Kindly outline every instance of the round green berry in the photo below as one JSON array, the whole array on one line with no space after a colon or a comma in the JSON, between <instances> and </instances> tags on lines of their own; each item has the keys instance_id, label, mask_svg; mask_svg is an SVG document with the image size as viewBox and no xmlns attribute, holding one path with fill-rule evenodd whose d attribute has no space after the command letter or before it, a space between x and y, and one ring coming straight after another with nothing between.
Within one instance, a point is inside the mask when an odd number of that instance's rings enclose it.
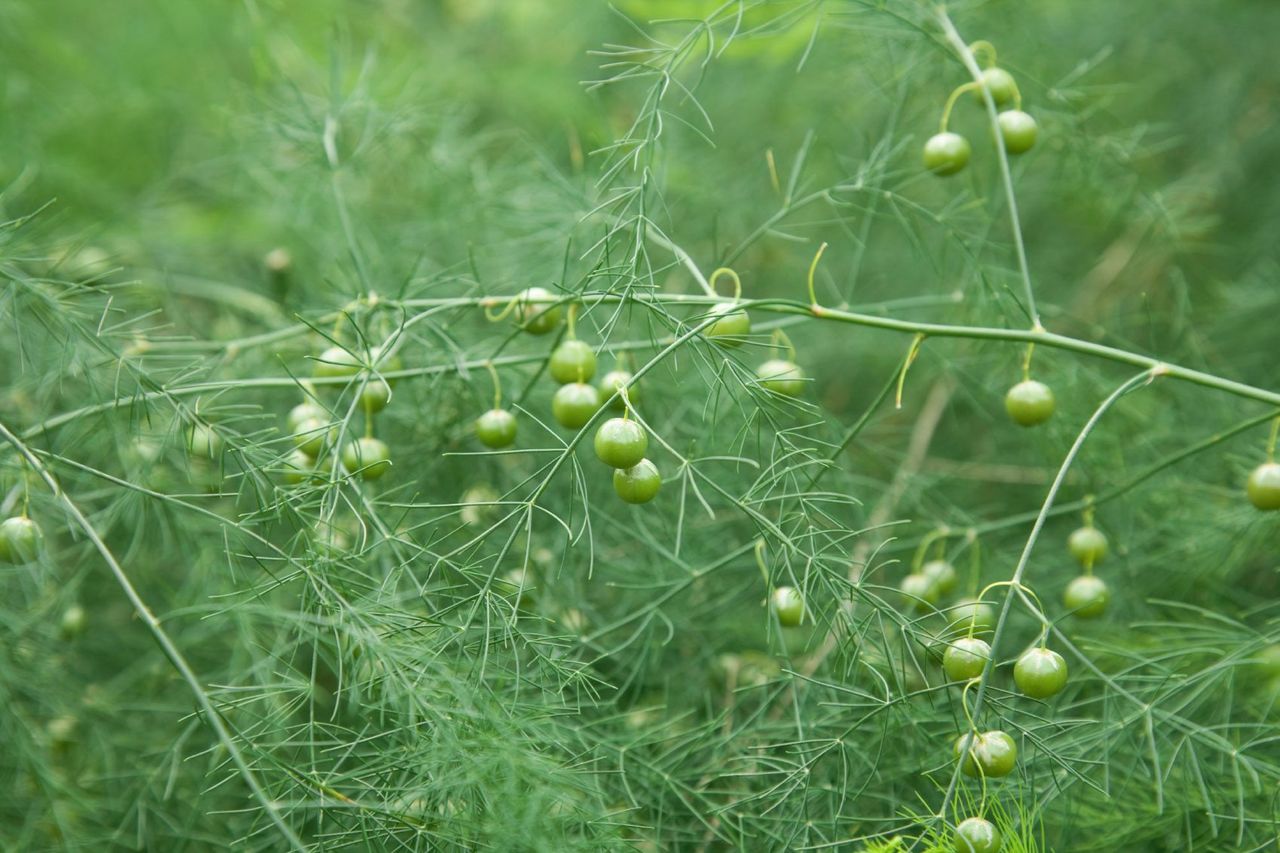
<instances>
[{"instance_id":1,"label":"round green berry","mask_svg":"<svg viewBox=\"0 0 1280 853\"><path fill-rule=\"evenodd\" d=\"M639 463L645 456L648 446L647 434L642 426L634 421L623 418L613 418L604 422L597 431L594 441L595 452L601 461L614 468L629 468Z\"/></svg>"},{"instance_id":2,"label":"round green berry","mask_svg":"<svg viewBox=\"0 0 1280 853\"><path fill-rule=\"evenodd\" d=\"M715 304L708 310L708 314L717 318L703 332L708 338L724 346L734 347L741 345L751 329L749 314L740 308L736 302L721 302Z\"/></svg>"},{"instance_id":3,"label":"round green berry","mask_svg":"<svg viewBox=\"0 0 1280 853\"><path fill-rule=\"evenodd\" d=\"M986 603L969 599L962 599L945 610L950 628L968 631L972 628L974 633L984 632L993 629L996 619L996 615L994 609Z\"/></svg>"},{"instance_id":4,"label":"round green berry","mask_svg":"<svg viewBox=\"0 0 1280 853\"><path fill-rule=\"evenodd\" d=\"M922 573L912 573L904 577L900 584L899 589L902 594L906 605L920 612L927 612L939 600L939 591L933 583Z\"/></svg>"},{"instance_id":5,"label":"round green berry","mask_svg":"<svg viewBox=\"0 0 1280 853\"><path fill-rule=\"evenodd\" d=\"M973 735L966 755L964 746L971 736L967 734L960 735L955 742L954 749L956 757L962 759L962 770L966 775L996 778L1005 776L1012 772L1016 765L1017 749L1014 740L1005 732L998 730L993 730Z\"/></svg>"},{"instance_id":6,"label":"round green berry","mask_svg":"<svg viewBox=\"0 0 1280 853\"><path fill-rule=\"evenodd\" d=\"M990 91L992 97L997 107L1010 103L1015 99L1017 88L1016 83L1012 75L1007 70L992 67L984 70L980 77L980 85ZM975 99L982 101L982 87L974 90Z\"/></svg>"},{"instance_id":7,"label":"round green berry","mask_svg":"<svg viewBox=\"0 0 1280 853\"><path fill-rule=\"evenodd\" d=\"M370 377L364 385L360 394L360 405L366 412L375 413L382 411L388 404L392 393L390 385L387 381L379 377Z\"/></svg>"},{"instance_id":8,"label":"round green berry","mask_svg":"<svg viewBox=\"0 0 1280 853\"><path fill-rule=\"evenodd\" d=\"M0 560L15 564L24 564L37 560L43 549L44 536L40 526L26 515L9 517L0 524Z\"/></svg>"},{"instance_id":9,"label":"round green berry","mask_svg":"<svg viewBox=\"0 0 1280 853\"><path fill-rule=\"evenodd\" d=\"M1027 113L1020 110L1009 110L1000 112L997 118L1006 151L1012 155L1018 155L1030 150L1036 143L1038 132L1038 126L1034 118Z\"/></svg>"},{"instance_id":10,"label":"round green berry","mask_svg":"<svg viewBox=\"0 0 1280 853\"><path fill-rule=\"evenodd\" d=\"M480 442L490 448L503 448L511 445L515 441L517 433L517 420L514 414L507 410L499 408L495 408L485 412L475 421L475 429L476 435Z\"/></svg>"},{"instance_id":11,"label":"round green berry","mask_svg":"<svg viewBox=\"0 0 1280 853\"><path fill-rule=\"evenodd\" d=\"M312 458L317 457L323 449L327 440L336 434L336 429L328 421L316 418L302 420L296 427L292 436L295 446Z\"/></svg>"},{"instance_id":12,"label":"round green berry","mask_svg":"<svg viewBox=\"0 0 1280 853\"><path fill-rule=\"evenodd\" d=\"M1103 614L1108 606L1110 595L1107 585L1099 578L1091 574L1078 576L1069 583L1064 592L1064 606L1075 615L1082 618L1095 618Z\"/></svg>"},{"instance_id":13,"label":"round green berry","mask_svg":"<svg viewBox=\"0 0 1280 853\"><path fill-rule=\"evenodd\" d=\"M976 637L963 637L948 644L943 660L944 671L951 681L967 681L981 676L991 656L991 649L988 643Z\"/></svg>"},{"instance_id":14,"label":"round green berry","mask_svg":"<svg viewBox=\"0 0 1280 853\"><path fill-rule=\"evenodd\" d=\"M614 469L613 482L616 493L626 502L634 504L646 503L655 497L661 486L661 477L656 466L647 459L643 459L634 466L624 469Z\"/></svg>"},{"instance_id":15,"label":"round green berry","mask_svg":"<svg viewBox=\"0 0 1280 853\"><path fill-rule=\"evenodd\" d=\"M805 612L803 598L795 588L788 586L779 586L772 592L770 604L772 609L781 625L785 627L796 627L802 622Z\"/></svg>"},{"instance_id":16,"label":"round green berry","mask_svg":"<svg viewBox=\"0 0 1280 853\"><path fill-rule=\"evenodd\" d=\"M1099 530L1091 526L1084 526L1073 531L1068 538L1068 549L1072 556L1083 565L1087 567L1094 565L1102 560L1108 552L1108 541L1106 536Z\"/></svg>"},{"instance_id":17,"label":"round green berry","mask_svg":"<svg viewBox=\"0 0 1280 853\"><path fill-rule=\"evenodd\" d=\"M806 383L804 374L800 367L788 360L774 359L765 362L757 369L757 378L760 385L767 390L780 395L796 397L802 394Z\"/></svg>"},{"instance_id":18,"label":"round green berry","mask_svg":"<svg viewBox=\"0 0 1280 853\"><path fill-rule=\"evenodd\" d=\"M551 331L559 325L562 313L561 306L554 304L554 296L544 288L530 287L516 296L516 318L520 327L531 334L542 335Z\"/></svg>"},{"instance_id":19,"label":"round green berry","mask_svg":"<svg viewBox=\"0 0 1280 853\"><path fill-rule=\"evenodd\" d=\"M1034 647L1029 649L1020 656L1014 666L1014 680L1020 691L1031 698L1044 699L1054 695L1062 690L1068 679L1068 667L1062 656L1055 651L1045 648Z\"/></svg>"},{"instance_id":20,"label":"round green berry","mask_svg":"<svg viewBox=\"0 0 1280 853\"><path fill-rule=\"evenodd\" d=\"M352 475L358 472L364 480L376 480L383 476L391 467L389 447L382 441L372 437L361 437L347 444L342 453L342 463L345 470Z\"/></svg>"},{"instance_id":21,"label":"round green berry","mask_svg":"<svg viewBox=\"0 0 1280 853\"><path fill-rule=\"evenodd\" d=\"M971 146L967 139L959 134L951 132L941 132L929 138L924 146L922 156L925 167L938 176L951 176L963 170L968 163L971 155Z\"/></svg>"},{"instance_id":22,"label":"round green berry","mask_svg":"<svg viewBox=\"0 0 1280 853\"><path fill-rule=\"evenodd\" d=\"M313 419L325 421L329 420L329 413L321 406L313 402L305 401L294 406L290 411L287 417L286 422L290 433L295 432L299 424L304 421Z\"/></svg>"},{"instance_id":23,"label":"round green berry","mask_svg":"<svg viewBox=\"0 0 1280 853\"><path fill-rule=\"evenodd\" d=\"M334 346L327 349L316 357L312 374L318 378L339 378L355 376L362 368L362 363L358 356L344 348L339 346Z\"/></svg>"},{"instance_id":24,"label":"round green berry","mask_svg":"<svg viewBox=\"0 0 1280 853\"><path fill-rule=\"evenodd\" d=\"M192 456L208 459L216 458L221 451L223 442L221 437L211 426L201 423L194 423L187 432L187 447Z\"/></svg>"},{"instance_id":25,"label":"round green berry","mask_svg":"<svg viewBox=\"0 0 1280 853\"><path fill-rule=\"evenodd\" d=\"M955 853L999 853L1002 846L1002 838L999 832L991 822L979 817L970 817L958 824L955 831L954 848Z\"/></svg>"},{"instance_id":26,"label":"round green berry","mask_svg":"<svg viewBox=\"0 0 1280 853\"><path fill-rule=\"evenodd\" d=\"M597 360L596 355L590 346L579 340L572 339L563 341L553 352L548 363L548 370L553 379L561 384L589 381L595 374Z\"/></svg>"},{"instance_id":27,"label":"round green berry","mask_svg":"<svg viewBox=\"0 0 1280 853\"><path fill-rule=\"evenodd\" d=\"M1028 427L1040 424L1049 419L1055 411L1056 403L1053 393L1047 385L1034 380L1026 380L1013 386L1006 395L1005 404L1008 414L1017 424Z\"/></svg>"},{"instance_id":28,"label":"round green berry","mask_svg":"<svg viewBox=\"0 0 1280 853\"><path fill-rule=\"evenodd\" d=\"M1280 463L1268 462L1257 466L1249 475L1246 486L1247 495L1250 501L1257 509L1267 511L1280 509Z\"/></svg>"},{"instance_id":29,"label":"round green berry","mask_svg":"<svg viewBox=\"0 0 1280 853\"><path fill-rule=\"evenodd\" d=\"M949 594L954 588L957 582L957 573L954 567L947 560L935 560L924 563L920 571L931 583L939 596Z\"/></svg>"},{"instance_id":30,"label":"round green berry","mask_svg":"<svg viewBox=\"0 0 1280 853\"><path fill-rule=\"evenodd\" d=\"M640 397L640 387L638 383L633 382L633 374L625 370L614 370L605 374L601 379L598 385L601 400L608 399L610 409L617 411L624 411L626 407L622 394L618 392L625 387L627 399L633 407L638 405Z\"/></svg>"},{"instance_id":31,"label":"round green berry","mask_svg":"<svg viewBox=\"0 0 1280 853\"><path fill-rule=\"evenodd\" d=\"M600 405L599 393L594 386L584 383L575 382L560 386L552 399L552 412L555 419L562 426L569 429L580 429L595 415Z\"/></svg>"}]
</instances>

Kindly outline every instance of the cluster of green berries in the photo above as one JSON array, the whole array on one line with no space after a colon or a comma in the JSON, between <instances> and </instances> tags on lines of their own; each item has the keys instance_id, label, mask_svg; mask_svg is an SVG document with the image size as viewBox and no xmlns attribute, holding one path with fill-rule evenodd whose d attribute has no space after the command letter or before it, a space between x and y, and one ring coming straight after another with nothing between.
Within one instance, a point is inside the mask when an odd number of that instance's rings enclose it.
<instances>
[{"instance_id":1,"label":"cluster of green berries","mask_svg":"<svg viewBox=\"0 0 1280 853\"><path fill-rule=\"evenodd\" d=\"M999 134L1007 153L1017 155L1027 152L1035 145L1039 129L1034 118L1017 107L1020 97L1016 82L1009 72L996 66L983 70L979 81L970 84L979 102L983 102L983 92L989 93L997 107L1003 108L1013 104L1013 108L1003 109L996 115ZM972 150L969 141L962 135L945 129L927 140L923 150L923 164L937 176L950 176L962 171L969 162Z\"/></svg>"},{"instance_id":2,"label":"cluster of green berries","mask_svg":"<svg viewBox=\"0 0 1280 853\"><path fill-rule=\"evenodd\" d=\"M592 384L598 365L597 354L591 346L571 335L557 346L548 359L547 370L551 378L560 385L552 397L552 416L564 429L579 430L590 422L605 402L624 416L609 419L598 428L594 442L597 456L613 469L613 483L616 493L627 503L646 503L655 497L661 485L661 476L655 464L645 456L649 438L641 425L628 417L627 409L638 401L639 388L629 370L616 369L605 374L596 386ZM552 294L541 288L528 288L515 298L517 322L524 330L537 335L547 334L559 326L562 316L561 307L549 303ZM516 418L511 412L496 406L479 417L475 426L477 437L486 446L497 449L510 446L516 438Z\"/></svg>"},{"instance_id":3,"label":"cluster of green berries","mask_svg":"<svg viewBox=\"0 0 1280 853\"><path fill-rule=\"evenodd\" d=\"M346 473L371 481L383 477L391 467L390 450L386 443L372 435L373 416L387 407L393 395L390 382L374 372L370 365L382 370L395 370L399 368L398 358L376 347L369 352L369 365L362 363L358 356L343 347L332 346L316 357L313 376L322 379L347 379L347 387L358 387L358 399L371 434L346 440L338 453L339 462ZM286 422L295 448L284 460L284 477L287 483L295 484L322 479L332 471L332 453L341 437L341 430L317 395L294 406L287 415Z\"/></svg>"}]
</instances>

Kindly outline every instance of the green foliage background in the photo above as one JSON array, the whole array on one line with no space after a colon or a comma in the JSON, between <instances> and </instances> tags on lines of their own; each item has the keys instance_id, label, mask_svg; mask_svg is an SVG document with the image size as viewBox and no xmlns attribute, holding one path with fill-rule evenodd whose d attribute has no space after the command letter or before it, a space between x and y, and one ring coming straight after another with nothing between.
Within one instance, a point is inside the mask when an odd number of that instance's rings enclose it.
<instances>
[{"instance_id":1,"label":"green foliage background","mask_svg":"<svg viewBox=\"0 0 1280 853\"><path fill-rule=\"evenodd\" d=\"M926 3L499 0L177 3L3 0L0 4L3 384L0 423L29 446L91 523L192 668L283 825L310 849L920 849L936 840L964 710L924 646L942 620L908 612L895 591L922 539L940 528L967 590L1010 578L1051 479L1087 418L1135 368L1039 346L1034 373L1058 391L1055 419L1032 432L1007 423L1001 397L1019 376L1024 347L1009 341L929 338L893 401L910 334L757 310L752 343L730 351L688 334L706 303L673 243L703 271L731 264L747 298L807 301L804 276L819 244L829 243L814 282L820 303L902 320L1023 330L1028 326L1000 176L982 113L964 99L952 123L975 143L971 169L945 182L921 171L918 154L951 90L967 79ZM1279 518L1253 511L1241 494L1245 474L1263 460L1272 406L1164 378L1121 399L1089 437L1030 560L1025 578L1074 650L1068 691L1045 704L1016 696L1003 664L992 683L981 725L1017 734L1020 770L987 786L988 809L1014 850L1260 850L1276 844L1275 678L1258 659L1275 641ZM1280 7L1267 0L992 3L947 6L963 37L993 41L1042 128L1039 146L1014 164L1014 182L1039 310L1050 331L1166 360L1275 393L1277 388L1280 70L1272 60ZM75 519L14 451L4 454L4 515L29 507L49 540L39 563L0 570L0 845L7 849L286 850L289 845ZM624 352L634 368L656 357L639 404L667 482L655 503L635 509L616 500L599 463L548 418L552 384L539 370L553 343L486 320L477 300L531 286L587 294L577 332L601 348L602 371ZM375 421L395 463L386 480L284 486L285 418L317 353L335 338L356 350L391 338L402 362L391 405ZM1089 494L1114 552L1098 570L1114 593L1106 618L1086 623L1064 616L1060 590L1076 572L1063 544ZM469 430L491 399L490 358L522 420L518 453L482 453ZM750 378L783 327L811 381L799 405L771 399ZM783 633L770 618L753 548L763 538L769 582L803 589L809 623ZM1016 602L997 658L1007 663L1037 637L1038 622ZM225 441L214 461L187 453L186 429L209 421ZM365 429L349 388L318 391L348 431ZM949 823L978 808L981 786L965 780ZM524 565L533 589L520 606L501 579ZM271 276L262 258L278 246L293 257L287 275ZM88 613L85 633L68 637L62 615L77 603Z\"/></svg>"}]
</instances>

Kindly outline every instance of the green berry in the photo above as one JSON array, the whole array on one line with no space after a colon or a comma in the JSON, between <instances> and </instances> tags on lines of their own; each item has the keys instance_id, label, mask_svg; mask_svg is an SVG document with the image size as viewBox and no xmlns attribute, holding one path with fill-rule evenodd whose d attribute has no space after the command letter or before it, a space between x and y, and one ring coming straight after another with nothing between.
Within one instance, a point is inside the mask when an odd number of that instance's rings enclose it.
<instances>
[{"instance_id":1,"label":"green berry","mask_svg":"<svg viewBox=\"0 0 1280 853\"><path fill-rule=\"evenodd\" d=\"M354 377L362 368L362 362L355 354L339 346L334 346L327 349L316 358L313 369L313 375L318 378L333 378Z\"/></svg>"},{"instance_id":2,"label":"green berry","mask_svg":"<svg viewBox=\"0 0 1280 853\"><path fill-rule=\"evenodd\" d=\"M964 637L949 643L943 658L943 668L949 680L956 681L967 681L981 676L991 656L991 649L988 643L976 637Z\"/></svg>"},{"instance_id":3,"label":"green berry","mask_svg":"<svg viewBox=\"0 0 1280 853\"><path fill-rule=\"evenodd\" d=\"M954 853L999 853L1002 846L1002 838L999 832L991 822L979 817L970 817L961 822L956 828L954 843Z\"/></svg>"},{"instance_id":4,"label":"green berry","mask_svg":"<svg viewBox=\"0 0 1280 853\"><path fill-rule=\"evenodd\" d=\"M290 433L295 432L299 424L304 421L313 419L325 421L329 420L329 412L321 406L308 400L294 406L288 414L286 422Z\"/></svg>"},{"instance_id":5,"label":"green berry","mask_svg":"<svg viewBox=\"0 0 1280 853\"><path fill-rule=\"evenodd\" d=\"M1025 380L1012 387L1008 392L1005 399L1006 410L1012 419L1020 425L1028 427L1040 424L1049 419L1055 411L1056 403L1053 393L1047 385L1034 380Z\"/></svg>"},{"instance_id":6,"label":"green berry","mask_svg":"<svg viewBox=\"0 0 1280 853\"><path fill-rule=\"evenodd\" d=\"M385 380L379 377L370 377L364 385L360 395L360 405L366 412L373 413L380 412L387 406L392 394L390 384Z\"/></svg>"},{"instance_id":7,"label":"green berry","mask_svg":"<svg viewBox=\"0 0 1280 853\"><path fill-rule=\"evenodd\" d=\"M962 759L962 771L969 776L983 776L991 778L1003 777L1012 772L1016 765L1017 751L1016 744L1008 734L999 730L993 730L973 735L966 756L964 746L970 735L962 734L955 740L954 749L956 757Z\"/></svg>"},{"instance_id":8,"label":"green berry","mask_svg":"<svg viewBox=\"0 0 1280 853\"><path fill-rule=\"evenodd\" d=\"M1068 681L1068 667L1061 655L1050 649L1035 647L1026 651L1017 661L1014 668L1014 680L1020 691L1031 698L1042 699L1050 697L1061 691Z\"/></svg>"},{"instance_id":9,"label":"green berry","mask_svg":"<svg viewBox=\"0 0 1280 853\"><path fill-rule=\"evenodd\" d=\"M63 612L59 625L60 634L63 639L71 639L84 633L87 626L87 614L84 608L78 604L73 604Z\"/></svg>"},{"instance_id":10,"label":"green berry","mask_svg":"<svg viewBox=\"0 0 1280 853\"><path fill-rule=\"evenodd\" d=\"M751 329L750 319L747 312L739 308L737 302L721 302L715 304L708 310L708 314L717 318L703 331L707 337L723 346L734 347L741 345Z\"/></svg>"},{"instance_id":11,"label":"green berry","mask_svg":"<svg viewBox=\"0 0 1280 853\"><path fill-rule=\"evenodd\" d=\"M1093 575L1081 575L1072 580L1064 590L1064 606L1076 616L1083 618L1096 618L1104 613L1109 602L1110 594L1107 585L1099 578Z\"/></svg>"},{"instance_id":12,"label":"green berry","mask_svg":"<svg viewBox=\"0 0 1280 853\"><path fill-rule=\"evenodd\" d=\"M295 448L285 458L282 464L283 472L282 476L286 483L295 485L304 482L313 477L315 472L312 458L302 450Z\"/></svg>"},{"instance_id":13,"label":"green berry","mask_svg":"<svg viewBox=\"0 0 1280 853\"><path fill-rule=\"evenodd\" d=\"M571 339L562 342L553 352L549 360L548 369L553 379L561 384L589 381L595 374L597 360L596 355L589 345L579 340Z\"/></svg>"},{"instance_id":14,"label":"green berry","mask_svg":"<svg viewBox=\"0 0 1280 853\"><path fill-rule=\"evenodd\" d=\"M661 486L661 477L656 466L647 459L643 459L634 466L624 469L614 469L613 482L616 493L625 501L634 504L646 503L655 497Z\"/></svg>"},{"instance_id":15,"label":"green berry","mask_svg":"<svg viewBox=\"0 0 1280 853\"><path fill-rule=\"evenodd\" d=\"M981 85L990 91L997 108L1015 100L1017 89L1015 80L1009 72L1000 68L988 68L983 71L980 78ZM974 90L974 97L979 101L983 101L981 88Z\"/></svg>"},{"instance_id":16,"label":"green berry","mask_svg":"<svg viewBox=\"0 0 1280 853\"><path fill-rule=\"evenodd\" d=\"M614 370L604 375L598 385L601 399L610 399L609 406L614 411L624 411L626 407L621 394L617 392L625 386L627 398L633 407L638 405L640 397L640 385L633 382L633 374L625 370Z\"/></svg>"},{"instance_id":17,"label":"green berry","mask_svg":"<svg viewBox=\"0 0 1280 853\"><path fill-rule=\"evenodd\" d=\"M962 599L945 610L949 626L953 629L959 629L967 632L972 626L974 633L988 631L994 628L996 617L994 609L988 604L970 599Z\"/></svg>"},{"instance_id":18,"label":"green berry","mask_svg":"<svg viewBox=\"0 0 1280 853\"><path fill-rule=\"evenodd\" d=\"M934 560L925 563L920 571L933 586L939 596L946 595L954 589L957 581L957 573L954 567L948 562L944 560Z\"/></svg>"},{"instance_id":19,"label":"green berry","mask_svg":"<svg viewBox=\"0 0 1280 853\"><path fill-rule=\"evenodd\" d=\"M351 474L358 473L365 480L376 480L383 476L391 467L389 447L379 439L371 437L362 437L347 444L342 453L342 463L345 470Z\"/></svg>"},{"instance_id":20,"label":"green berry","mask_svg":"<svg viewBox=\"0 0 1280 853\"><path fill-rule=\"evenodd\" d=\"M575 382L563 385L556 391L552 401L552 412L555 419L562 426L569 429L580 429L595 415L600 405L599 393L592 385Z\"/></svg>"},{"instance_id":21,"label":"green berry","mask_svg":"<svg viewBox=\"0 0 1280 853\"><path fill-rule=\"evenodd\" d=\"M1246 489L1249 500L1257 509L1266 511L1280 509L1280 463L1272 462L1267 462L1254 469L1250 474L1247 481Z\"/></svg>"},{"instance_id":22,"label":"green berry","mask_svg":"<svg viewBox=\"0 0 1280 853\"><path fill-rule=\"evenodd\" d=\"M922 156L925 167L938 176L951 176L963 170L969 161L971 153L970 143L961 135L951 132L941 132L929 138L924 147Z\"/></svg>"},{"instance_id":23,"label":"green berry","mask_svg":"<svg viewBox=\"0 0 1280 853\"><path fill-rule=\"evenodd\" d=\"M318 457L324 447L326 442L336 434L336 430L328 421L317 418L305 419L298 424L293 434L294 445L312 458Z\"/></svg>"},{"instance_id":24,"label":"green berry","mask_svg":"<svg viewBox=\"0 0 1280 853\"><path fill-rule=\"evenodd\" d=\"M194 423L187 432L187 447L192 456L210 459L216 458L221 451L223 442L221 436L217 434L211 426L200 423Z\"/></svg>"},{"instance_id":25,"label":"green berry","mask_svg":"<svg viewBox=\"0 0 1280 853\"><path fill-rule=\"evenodd\" d=\"M562 313L561 306L552 304L554 297L550 292L540 287L530 287L516 296L516 318L520 327L531 334L542 335L551 331L559 325Z\"/></svg>"},{"instance_id":26,"label":"green berry","mask_svg":"<svg viewBox=\"0 0 1280 853\"><path fill-rule=\"evenodd\" d=\"M595 452L601 461L614 468L629 468L639 463L645 456L648 446L647 434L642 426L634 421L623 418L613 418L604 422L597 431L594 441Z\"/></svg>"},{"instance_id":27,"label":"green berry","mask_svg":"<svg viewBox=\"0 0 1280 853\"><path fill-rule=\"evenodd\" d=\"M39 557L43 549L44 535L38 524L26 515L11 517L0 523L0 560L19 565L34 561Z\"/></svg>"},{"instance_id":28,"label":"green berry","mask_svg":"<svg viewBox=\"0 0 1280 853\"><path fill-rule=\"evenodd\" d=\"M475 421L475 429L476 435L480 442L490 448L503 448L511 445L515 441L517 433L517 420L514 414L507 410L499 408L495 408L485 412Z\"/></svg>"},{"instance_id":29,"label":"green berry","mask_svg":"<svg viewBox=\"0 0 1280 853\"><path fill-rule=\"evenodd\" d=\"M779 359L775 359L764 362L757 370L757 377L759 384L767 390L785 396L796 397L803 393L806 383L803 371L791 361Z\"/></svg>"},{"instance_id":30,"label":"green berry","mask_svg":"<svg viewBox=\"0 0 1280 853\"><path fill-rule=\"evenodd\" d=\"M1108 541L1106 535L1092 526L1086 526L1077 529L1071 533L1068 539L1068 549L1072 556L1084 566L1090 567L1101 561L1108 552Z\"/></svg>"},{"instance_id":31,"label":"green berry","mask_svg":"<svg viewBox=\"0 0 1280 853\"><path fill-rule=\"evenodd\" d=\"M795 627L801 624L805 613L805 608L802 596L795 588L788 586L779 586L772 592L770 604L780 624L785 627Z\"/></svg>"},{"instance_id":32,"label":"green berry","mask_svg":"<svg viewBox=\"0 0 1280 853\"><path fill-rule=\"evenodd\" d=\"M926 612L939 600L939 592L935 585L922 573L913 573L904 577L899 588L907 606L919 612Z\"/></svg>"},{"instance_id":33,"label":"green berry","mask_svg":"<svg viewBox=\"0 0 1280 853\"><path fill-rule=\"evenodd\" d=\"M999 113L997 119L1006 150L1010 155L1018 155L1030 150L1036 142L1038 133L1038 127L1034 118L1027 113L1020 110L1009 110Z\"/></svg>"}]
</instances>

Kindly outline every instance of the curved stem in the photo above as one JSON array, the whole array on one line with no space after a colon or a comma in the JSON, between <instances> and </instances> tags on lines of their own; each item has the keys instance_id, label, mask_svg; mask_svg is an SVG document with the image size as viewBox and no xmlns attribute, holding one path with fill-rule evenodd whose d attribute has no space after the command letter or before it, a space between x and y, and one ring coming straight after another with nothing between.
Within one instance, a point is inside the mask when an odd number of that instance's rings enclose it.
<instances>
[{"instance_id":1,"label":"curved stem","mask_svg":"<svg viewBox=\"0 0 1280 853\"><path fill-rule=\"evenodd\" d=\"M1280 438L1280 415L1274 421L1271 428L1266 450L1267 462L1274 462L1276 451L1278 438Z\"/></svg>"},{"instance_id":2,"label":"curved stem","mask_svg":"<svg viewBox=\"0 0 1280 853\"><path fill-rule=\"evenodd\" d=\"M823 242L817 251L808 269L807 286L810 304L815 306L819 303L816 298L815 287L815 273L820 260L829 243Z\"/></svg>"},{"instance_id":3,"label":"curved stem","mask_svg":"<svg viewBox=\"0 0 1280 853\"><path fill-rule=\"evenodd\" d=\"M944 109L940 120L939 129L939 133L946 133L948 126L950 117L954 107L959 98L965 93L979 89L981 84L975 81L956 86L951 93L945 103Z\"/></svg>"},{"instance_id":4,"label":"curved stem","mask_svg":"<svg viewBox=\"0 0 1280 853\"><path fill-rule=\"evenodd\" d=\"M739 276L732 268L726 267L720 267L712 272L707 283L707 286L711 295L719 296L715 288L717 280L722 276L727 276L732 280L734 288L733 298L735 302L741 298L742 288L741 282Z\"/></svg>"}]
</instances>

